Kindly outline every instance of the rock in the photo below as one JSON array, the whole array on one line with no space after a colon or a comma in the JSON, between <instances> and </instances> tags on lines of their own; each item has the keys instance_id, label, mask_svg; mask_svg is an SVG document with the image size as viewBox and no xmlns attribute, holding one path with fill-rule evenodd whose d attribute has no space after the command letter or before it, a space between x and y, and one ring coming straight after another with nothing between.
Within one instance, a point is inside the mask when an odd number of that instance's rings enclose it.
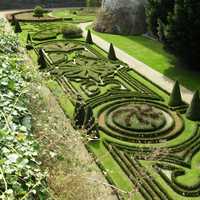
<instances>
[{"instance_id":1,"label":"rock","mask_svg":"<svg viewBox=\"0 0 200 200\"><path fill-rule=\"evenodd\" d=\"M104 0L102 3L102 7L97 18L97 20L94 25L94 28L96 31L103 32L118 34L127 35L137 35L142 34L146 32L146 23L145 8L146 0L126 0L126 2L123 0Z\"/></svg>"}]
</instances>

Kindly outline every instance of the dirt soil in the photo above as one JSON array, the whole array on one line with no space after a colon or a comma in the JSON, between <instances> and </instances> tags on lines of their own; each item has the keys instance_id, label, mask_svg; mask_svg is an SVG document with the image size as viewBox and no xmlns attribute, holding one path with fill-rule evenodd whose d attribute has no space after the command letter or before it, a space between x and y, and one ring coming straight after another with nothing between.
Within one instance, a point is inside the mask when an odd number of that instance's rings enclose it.
<instances>
[{"instance_id":1,"label":"dirt soil","mask_svg":"<svg viewBox=\"0 0 200 200\"><path fill-rule=\"evenodd\" d=\"M63 200L113 200L117 199L112 189L108 187L105 179L100 170L99 170L91 156L86 149L80 132L74 130L69 120L68 120L49 89L44 86L34 86L31 92L37 95L31 95L31 99L32 111L34 121L33 126L34 133L41 146L41 153L40 157L43 164L44 168L48 168L49 174L48 182L50 187L50 193L54 199Z\"/></svg>"}]
</instances>

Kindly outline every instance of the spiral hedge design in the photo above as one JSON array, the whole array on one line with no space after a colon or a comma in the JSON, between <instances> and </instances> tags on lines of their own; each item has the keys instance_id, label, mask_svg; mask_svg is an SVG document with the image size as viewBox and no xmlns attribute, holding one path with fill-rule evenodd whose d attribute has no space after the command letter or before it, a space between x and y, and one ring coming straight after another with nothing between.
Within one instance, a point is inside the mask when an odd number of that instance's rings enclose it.
<instances>
[{"instance_id":1,"label":"spiral hedge design","mask_svg":"<svg viewBox=\"0 0 200 200\"><path fill-rule=\"evenodd\" d=\"M161 200L195 200L200 199L200 126L199 122L193 122L185 119L185 111L187 104L175 107L168 107L169 94L164 91L138 74L123 63L119 61L112 61L107 59L94 45L90 45L78 40L54 40L50 39L40 42L32 37L32 44L36 55L41 47L45 52L45 59L49 67L43 71L48 71L61 87L65 93L70 94L70 99L73 105L78 94L79 95L86 106L91 106L99 126L100 140L88 144L88 149L96 155L100 167L105 171L109 166L98 153L98 148L105 148L104 153L112 156L110 162L117 163L124 173L124 177L115 178L113 172L107 171L106 175L108 180L117 187L121 187L117 179L124 178L128 179L133 188L137 189L137 193L141 199L150 200L160 199ZM123 199L129 199L124 193L118 196ZM36 31L35 36L39 36L40 33Z\"/></svg>"}]
</instances>

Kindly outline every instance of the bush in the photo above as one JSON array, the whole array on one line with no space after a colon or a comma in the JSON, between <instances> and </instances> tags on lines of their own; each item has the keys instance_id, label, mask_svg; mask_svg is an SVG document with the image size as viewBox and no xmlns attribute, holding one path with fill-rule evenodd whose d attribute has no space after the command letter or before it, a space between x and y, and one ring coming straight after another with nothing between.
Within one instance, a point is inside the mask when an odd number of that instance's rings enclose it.
<instances>
[{"instance_id":1,"label":"bush","mask_svg":"<svg viewBox=\"0 0 200 200\"><path fill-rule=\"evenodd\" d=\"M43 8L40 6L36 6L34 10L34 16L37 17L43 17L44 12L45 12Z\"/></svg>"},{"instance_id":2,"label":"bush","mask_svg":"<svg viewBox=\"0 0 200 200\"><path fill-rule=\"evenodd\" d=\"M16 33L21 33L22 31L19 21L16 20L15 22L15 26L14 31Z\"/></svg>"},{"instance_id":3,"label":"bush","mask_svg":"<svg viewBox=\"0 0 200 200\"><path fill-rule=\"evenodd\" d=\"M170 96L169 105L170 106L174 107L175 106L179 106L183 104L180 90L179 82L177 81L176 81L171 94Z\"/></svg>"},{"instance_id":4,"label":"bush","mask_svg":"<svg viewBox=\"0 0 200 200\"><path fill-rule=\"evenodd\" d=\"M117 59L114 48L112 43L111 42L109 49L108 58L111 60L117 60Z\"/></svg>"},{"instance_id":5,"label":"bush","mask_svg":"<svg viewBox=\"0 0 200 200\"><path fill-rule=\"evenodd\" d=\"M186 113L186 117L191 120L194 121L200 121L200 101L199 92L197 91L195 92L190 105L188 108L187 112Z\"/></svg>"},{"instance_id":6,"label":"bush","mask_svg":"<svg viewBox=\"0 0 200 200\"><path fill-rule=\"evenodd\" d=\"M82 36L82 30L78 27L72 24L67 24L69 25L64 26L61 31L63 35L63 37L68 38L77 38Z\"/></svg>"},{"instance_id":7,"label":"bush","mask_svg":"<svg viewBox=\"0 0 200 200\"><path fill-rule=\"evenodd\" d=\"M86 39L86 43L91 44L93 44L92 35L91 37L91 32L92 31L88 30Z\"/></svg>"},{"instance_id":8,"label":"bush","mask_svg":"<svg viewBox=\"0 0 200 200\"><path fill-rule=\"evenodd\" d=\"M200 18L199 20L200 12L200 5L199 0L186 0L188 1L177 0L175 6L174 12L168 17L168 24L165 31L165 36L166 40L165 43L165 47L178 57L180 61L187 64L190 68L192 68L200 70L199 63L200 42L199 38L200 34Z\"/></svg>"},{"instance_id":9,"label":"bush","mask_svg":"<svg viewBox=\"0 0 200 200\"><path fill-rule=\"evenodd\" d=\"M159 23L160 25L159 21L166 25L167 23L167 18L169 13L173 11L175 1L173 0L167 0L169 1L163 0L148 0L148 5L146 9L147 21L149 31L156 37L159 37L158 33Z\"/></svg>"},{"instance_id":10,"label":"bush","mask_svg":"<svg viewBox=\"0 0 200 200\"><path fill-rule=\"evenodd\" d=\"M101 0L87 0L86 4L88 8L89 7L97 7L101 5Z\"/></svg>"}]
</instances>

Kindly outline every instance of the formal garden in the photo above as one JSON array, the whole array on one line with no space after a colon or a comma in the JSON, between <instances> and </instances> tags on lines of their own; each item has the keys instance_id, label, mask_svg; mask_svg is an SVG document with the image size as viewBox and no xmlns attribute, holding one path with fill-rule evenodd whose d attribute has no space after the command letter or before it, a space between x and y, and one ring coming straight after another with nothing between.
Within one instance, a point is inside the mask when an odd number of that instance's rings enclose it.
<instances>
[{"instance_id":1,"label":"formal garden","mask_svg":"<svg viewBox=\"0 0 200 200\"><path fill-rule=\"evenodd\" d=\"M1 65L0 72L1 107L0 138L1 142L0 177L0 199L6 200L57 199L76 199L75 197L61 198L52 198L49 183L47 167L39 157L41 141L46 141L47 138L38 139L33 133L31 107L36 106L37 99L32 105L29 97L40 91L38 86L30 92L30 83L39 81L48 88L57 101L76 133L80 133L82 142L107 181L106 186L111 188L116 199L131 200L200 200L200 99L198 74L192 72L186 77L184 70L180 76L182 80L176 80L170 93L159 86L159 83L153 82L117 58L113 43L124 51L153 68L156 64L167 67L167 59L175 57L163 50L161 43L144 36L124 36L97 32L90 23L85 30L80 29L80 24L91 22L96 19L97 8L82 8L46 10L38 6L33 10L16 12L7 14L6 17L10 24L4 19L0 18L0 61ZM190 88L194 93L190 104L184 100L179 82L188 84L190 77L193 81ZM108 53L97 45L93 39L94 34L111 43ZM51 155L53 159L62 160L63 164L68 162L64 157L55 155L53 145ZM137 49L131 53L127 52L128 45L122 45L127 43L135 44ZM159 57L151 50L156 48ZM85 197L85 199L97 199L97 197ZM55 132L52 140L58 137ZM83 32L87 33L85 37L81 36ZM47 113L46 118L52 115ZM97 187L94 181L93 188ZM143 54L139 54L139 48ZM147 58L143 55L150 55ZM58 192L62 193L62 188Z\"/></svg>"}]
</instances>

